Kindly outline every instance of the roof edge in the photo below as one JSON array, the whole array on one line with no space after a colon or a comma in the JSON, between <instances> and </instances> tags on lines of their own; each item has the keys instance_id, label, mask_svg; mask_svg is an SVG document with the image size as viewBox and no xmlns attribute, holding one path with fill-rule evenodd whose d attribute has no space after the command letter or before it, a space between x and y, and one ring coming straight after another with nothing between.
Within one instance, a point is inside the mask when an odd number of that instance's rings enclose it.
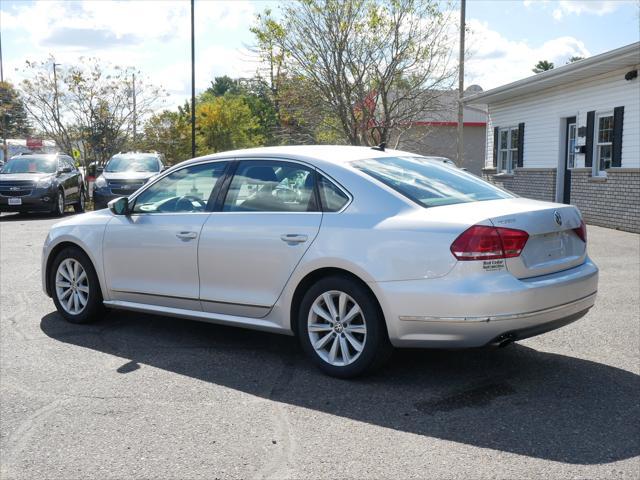
<instances>
[{"instance_id":1,"label":"roof edge","mask_svg":"<svg viewBox=\"0 0 640 480\"><path fill-rule=\"evenodd\" d=\"M473 95L467 97L463 97L462 101L464 104L475 103L489 103L488 100L495 96L511 91L523 90L535 85L544 88L544 84L552 80L559 79L566 75L578 72L582 70L588 70L593 66L626 57L634 54L638 56L637 61L640 61L640 42L637 42L612 50L566 65L543 72ZM550 88L556 85L550 85Z\"/></svg>"}]
</instances>

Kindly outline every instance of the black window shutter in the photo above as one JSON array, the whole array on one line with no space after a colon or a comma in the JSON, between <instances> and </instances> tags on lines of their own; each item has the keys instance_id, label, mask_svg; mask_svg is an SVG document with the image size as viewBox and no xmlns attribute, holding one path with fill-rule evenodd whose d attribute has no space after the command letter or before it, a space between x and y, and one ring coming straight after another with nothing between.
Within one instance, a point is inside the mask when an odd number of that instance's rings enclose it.
<instances>
[{"instance_id":1,"label":"black window shutter","mask_svg":"<svg viewBox=\"0 0 640 480\"><path fill-rule=\"evenodd\" d=\"M621 167L622 142L623 132L624 106L621 106L614 108L612 151L612 167Z\"/></svg>"},{"instance_id":2,"label":"black window shutter","mask_svg":"<svg viewBox=\"0 0 640 480\"><path fill-rule=\"evenodd\" d=\"M518 128L518 144L517 163L517 167L522 168L523 166L523 161L524 139L524 133L525 123L519 123Z\"/></svg>"},{"instance_id":3,"label":"black window shutter","mask_svg":"<svg viewBox=\"0 0 640 480\"><path fill-rule=\"evenodd\" d=\"M493 167L497 169L497 163L499 139L499 127L495 127L494 130L494 136L493 141L494 139L493 150Z\"/></svg>"},{"instance_id":4,"label":"black window shutter","mask_svg":"<svg viewBox=\"0 0 640 480\"><path fill-rule=\"evenodd\" d=\"M592 167L593 163L593 147L594 133L595 115L595 111L591 111L587 113L586 143L585 144L585 167Z\"/></svg>"}]
</instances>

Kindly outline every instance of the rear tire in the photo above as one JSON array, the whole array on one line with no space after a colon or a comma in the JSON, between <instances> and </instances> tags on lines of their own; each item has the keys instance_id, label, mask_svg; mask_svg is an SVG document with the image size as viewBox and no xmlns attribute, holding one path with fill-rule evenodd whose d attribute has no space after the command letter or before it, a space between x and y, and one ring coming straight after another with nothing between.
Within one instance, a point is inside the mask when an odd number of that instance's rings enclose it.
<instances>
[{"instance_id":1,"label":"rear tire","mask_svg":"<svg viewBox=\"0 0 640 480\"><path fill-rule=\"evenodd\" d=\"M77 213L83 213L85 210L85 206L86 198L84 189L81 189L79 196L78 202L74 204L74 212Z\"/></svg>"},{"instance_id":2,"label":"rear tire","mask_svg":"<svg viewBox=\"0 0 640 480\"><path fill-rule=\"evenodd\" d=\"M79 324L92 322L100 318L104 312L103 300L97 275L89 257L80 248L68 247L62 250L55 258L48 273L51 295L58 311L68 322Z\"/></svg>"},{"instance_id":3,"label":"rear tire","mask_svg":"<svg viewBox=\"0 0 640 480\"><path fill-rule=\"evenodd\" d=\"M369 290L359 283L344 276L330 276L320 280L307 291L302 300L298 315L298 332L299 340L304 351L325 374L341 378L352 378L371 371L381 366L389 357L393 349L389 341L383 316L375 299Z\"/></svg>"}]
</instances>

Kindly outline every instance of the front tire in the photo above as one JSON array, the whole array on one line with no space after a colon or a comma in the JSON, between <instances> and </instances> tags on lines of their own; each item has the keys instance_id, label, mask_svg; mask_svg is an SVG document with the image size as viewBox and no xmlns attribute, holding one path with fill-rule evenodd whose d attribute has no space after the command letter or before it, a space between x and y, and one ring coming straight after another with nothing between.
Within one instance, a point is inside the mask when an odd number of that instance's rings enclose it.
<instances>
[{"instance_id":1,"label":"front tire","mask_svg":"<svg viewBox=\"0 0 640 480\"><path fill-rule=\"evenodd\" d=\"M91 322L98 319L104 311L103 301L98 279L94 268L88 256L78 248L68 247L59 252L52 264L49 273L49 282L52 297L58 311L67 321L78 324Z\"/></svg>"},{"instance_id":2,"label":"front tire","mask_svg":"<svg viewBox=\"0 0 640 480\"><path fill-rule=\"evenodd\" d=\"M79 194L79 198L77 203L74 204L74 212L77 213L83 213L85 210L85 206L86 198L84 189L81 189Z\"/></svg>"},{"instance_id":3,"label":"front tire","mask_svg":"<svg viewBox=\"0 0 640 480\"><path fill-rule=\"evenodd\" d=\"M392 348L388 338L383 316L371 292L359 283L346 277L332 276L320 280L308 290L302 300L298 316L298 327L299 339L305 352L323 372L329 375L342 378L352 378L373 370L383 364L391 354Z\"/></svg>"},{"instance_id":4,"label":"front tire","mask_svg":"<svg viewBox=\"0 0 640 480\"><path fill-rule=\"evenodd\" d=\"M62 190L58 190L56 197L56 200L53 208L53 212L52 213L56 216L60 217L64 215L65 203L65 198L64 193Z\"/></svg>"}]
</instances>

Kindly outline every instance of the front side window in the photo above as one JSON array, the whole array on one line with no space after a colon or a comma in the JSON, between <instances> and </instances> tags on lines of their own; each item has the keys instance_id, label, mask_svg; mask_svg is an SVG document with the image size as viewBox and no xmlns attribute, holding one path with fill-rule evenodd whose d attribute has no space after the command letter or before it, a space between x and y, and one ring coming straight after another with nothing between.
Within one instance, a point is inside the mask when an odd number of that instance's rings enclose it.
<instances>
[{"instance_id":1,"label":"front side window","mask_svg":"<svg viewBox=\"0 0 640 480\"><path fill-rule=\"evenodd\" d=\"M507 198L513 198L512 195L488 183L473 175L458 169L454 169L439 162L420 157L383 157L356 161L351 165L387 185L406 197L424 207L428 207Z\"/></svg>"},{"instance_id":2,"label":"front side window","mask_svg":"<svg viewBox=\"0 0 640 480\"><path fill-rule=\"evenodd\" d=\"M155 183L141 193L135 200L133 213L193 213L205 211L212 193L226 166L226 161L189 166L173 172Z\"/></svg>"},{"instance_id":3,"label":"front side window","mask_svg":"<svg viewBox=\"0 0 640 480\"><path fill-rule=\"evenodd\" d=\"M499 129L498 170L499 172L512 173L517 163L518 151L518 126Z\"/></svg>"},{"instance_id":4,"label":"front side window","mask_svg":"<svg viewBox=\"0 0 640 480\"><path fill-rule=\"evenodd\" d=\"M604 173L606 169L611 168L612 154L613 126L613 115L609 114L604 115L599 115L596 124L597 126L595 142L595 152L596 160L594 163L594 175L600 175Z\"/></svg>"},{"instance_id":5,"label":"front side window","mask_svg":"<svg viewBox=\"0 0 640 480\"><path fill-rule=\"evenodd\" d=\"M226 196L223 211L232 212L302 212L317 211L314 190L315 175L312 170L300 164L288 162L263 160L261 161L243 161L239 164Z\"/></svg>"}]
</instances>

